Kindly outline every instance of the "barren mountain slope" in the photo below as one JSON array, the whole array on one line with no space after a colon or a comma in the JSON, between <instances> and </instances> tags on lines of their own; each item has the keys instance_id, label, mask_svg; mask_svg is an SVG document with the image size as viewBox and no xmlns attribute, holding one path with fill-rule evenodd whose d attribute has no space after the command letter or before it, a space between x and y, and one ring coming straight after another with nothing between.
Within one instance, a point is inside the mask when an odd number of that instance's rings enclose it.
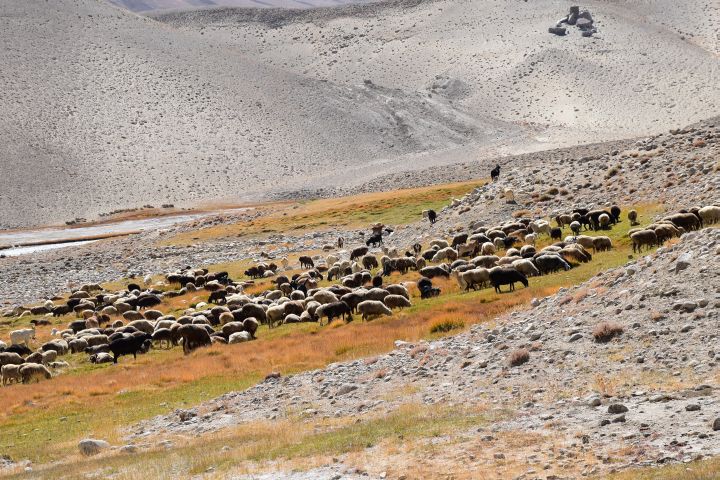
<instances>
[{"instance_id":1,"label":"barren mountain slope","mask_svg":"<svg viewBox=\"0 0 720 480\"><path fill-rule=\"evenodd\" d=\"M92 0L61 0L50 4L12 0L5 10L0 38L6 47L0 52L3 113L0 117L3 174L0 178L0 227L57 221L145 203L189 203L211 199L249 199L264 191L306 184L306 177L332 169L340 170L361 160L451 147L485 135L505 135L517 128L471 118L442 100L428 102L415 93L363 86L349 88L302 77L253 60L243 49L184 34L162 24ZM397 119L396 109L407 113L410 127Z\"/></svg>"},{"instance_id":2,"label":"barren mountain slope","mask_svg":"<svg viewBox=\"0 0 720 480\"><path fill-rule=\"evenodd\" d=\"M160 10L179 9L183 9L218 6L247 7L267 8L271 7L288 8L310 8L341 5L349 3L362 3L374 0L109 0L115 4L136 12L144 12Z\"/></svg>"},{"instance_id":3,"label":"barren mountain slope","mask_svg":"<svg viewBox=\"0 0 720 480\"><path fill-rule=\"evenodd\" d=\"M463 161L496 154L516 153L660 131L716 114L720 101L718 74L717 10L705 0L664 9L665 2L635 5L601 2L587 4L600 30L596 38L581 38L576 30L562 39L546 31L565 12L566 5L548 1L526 3L411 0L313 10L214 9L164 15L155 20L140 17L101 1L85 0L47 2L11 0L4 4L0 36L1 85L0 153L0 227L52 223L126 207L166 203L184 206L210 201L242 201L294 190L359 185L378 175Z\"/></svg>"}]
</instances>

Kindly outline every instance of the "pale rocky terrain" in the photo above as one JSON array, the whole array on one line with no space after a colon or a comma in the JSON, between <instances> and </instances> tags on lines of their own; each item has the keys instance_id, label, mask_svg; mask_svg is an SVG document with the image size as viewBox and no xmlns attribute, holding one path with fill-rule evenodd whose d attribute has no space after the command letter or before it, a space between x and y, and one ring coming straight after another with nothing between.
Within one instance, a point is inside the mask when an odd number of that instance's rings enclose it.
<instances>
[{"instance_id":1,"label":"pale rocky terrain","mask_svg":"<svg viewBox=\"0 0 720 480\"><path fill-rule=\"evenodd\" d=\"M692 460L720 453L719 414L717 327L720 315L720 228L685 234L679 243L617 269L602 273L581 285L532 302L532 308L497 318L493 325L475 325L469 333L430 342L412 344L398 341L393 352L368 359L330 365L324 369L281 378L270 378L248 390L227 394L195 407L135 425L127 441L150 445L162 438L191 438L250 421L282 418L300 411L309 423L318 418L365 418L392 412L404 404L459 406L484 405L504 416L480 431L456 432L440 441L453 447L437 450L431 463L443 472L463 479L469 472L501 473L504 462L526 464L529 471L517 478L573 478L634 466ZM391 479L411 470L415 462L423 463L422 453L387 454L380 448L369 448L354 459L358 467L377 477L384 471ZM597 325L610 319L625 330L608 343L597 343L591 334ZM511 353L523 347L531 351L528 363L513 367L508 364ZM526 448L506 443L518 435L536 435Z\"/></svg>"},{"instance_id":2,"label":"pale rocky terrain","mask_svg":"<svg viewBox=\"0 0 720 480\"><path fill-rule=\"evenodd\" d=\"M720 98L717 4L708 0L681 2L592 2L582 5L593 13L599 33L590 38L550 35L546 29L567 13L567 5L552 1L525 2L442 0L405 0L315 9L205 9L143 17L101 0L11 1L3 2L0 24L1 68L0 163L0 228L54 224L78 217L90 218L117 209L169 203L184 207L221 201L238 203L358 187L384 175L506 155L661 132L717 114ZM390 185L375 182L375 188L389 189Z\"/></svg>"}]
</instances>

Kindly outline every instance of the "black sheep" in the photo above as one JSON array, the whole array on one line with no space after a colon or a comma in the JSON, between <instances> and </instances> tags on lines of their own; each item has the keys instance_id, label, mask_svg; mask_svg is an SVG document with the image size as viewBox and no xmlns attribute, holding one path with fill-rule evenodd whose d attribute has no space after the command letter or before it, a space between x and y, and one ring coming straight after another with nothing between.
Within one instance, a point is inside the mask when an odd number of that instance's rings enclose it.
<instances>
[{"instance_id":1,"label":"black sheep","mask_svg":"<svg viewBox=\"0 0 720 480\"><path fill-rule=\"evenodd\" d=\"M301 268L314 268L314 263L311 257L307 256L300 256L299 259L300 264Z\"/></svg>"},{"instance_id":2,"label":"black sheep","mask_svg":"<svg viewBox=\"0 0 720 480\"><path fill-rule=\"evenodd\" d=\"M369 249L366 247L359 247L357 248L356 248L351 251L350 259L352 262L368 253Z\"/></svg>"},{"instance_id":3,"label":"black sheep","mask_svg":"<svg viewBox=\"0 0 720 480\"><path fill-rule=\"evenodd\" d=\"M347 322L352 321L351 307L343 301L339 301L323 305L317 309L322 311L322 316L327 317L329 324L335 318L343 318ZM318 318L318 321L321 322L321 318Z\"/></svg>"},{"instance_id":4,"label":"black sheep","mask_svg":"<svg viewBox=\"0 0 720 480\"><path fill-rule=\"evenodd\" d=\"M489 273L491 284L494 286L496 293L502 293L500 287L503 285L510 285L510 291L514 291L514 283L520 282L527 288L529 284L526 276L520 272L512 268L498 268L496 269L491 269Z\"/></svg>"},{"instance_id":5,"label":"black sheep","mask_svg":"<svg viewBox=\"0 0 720 480\"><path fill-rule=\"evenodd\" d=\"M153 307L162 303L161 299L157 295L151 294L150 295L142 296L137 300L137 308L141 309Z\"/></svg>"},{"instance_id":6,"label":"black sheep","mask_svg":"<svg viewBox=\"0 0 720 480\"><path fill-rule=\"evenodd\" d=\"M500 165L498 164L496 164L495 169L494 167L491 171L491 179L493 182L498 180L499 179L500 171Z\"/></svg>"},{"instance_id":7,"label":"black sheep","mask_svg":"<svg viewBox=\"0 0 720 480\"><path fill-rule=\"evenodd\" d=\"M226 302L227 291L223 289L224 290L219 290L211 293L208 300L208 303L225 304Z\"/></svg>"},{"instance_id":8,"label":"black sheep","mask_svg":"<svg viewBox=\"0 0 720 480\"><path fill-rule=\"evenodd\" d=\"M131 292L136 291L134 290L142 291L141 287L139 285L132 283L130 283L127 287L128 291Z\"/></svg>"},{"instance_id":9,"label":"black sheep","mask_svg":"<svg viewBox=\"0 0 720 480\"><path fill-rule=\"evenodd\" d=\"M383 244L382 235L383 234L380 233L370 236L366 242L367 247L375 247L379 246Z\"/></svg>"},{"instance_id":10,"label":"black sheep","mask_svg":"<svg viewBox=\"0 0 720 480\"><path fill-rule=\"evenodd\" d=\"M109 344L109 349L113 355L113 362L117 364L119 356L132 354L135 359L138 353L147 353L152 345L152 341L151 336L145 333L139 333L130 336L116 339Z\"/></svg>"},{"instance_id":11,"label":"black sheep","mask_svg":"<svg viewBox=\"0 0 720 480\"><path fill-rule=\"evenodd\" d=\"M550 235L552 240L561 239L562 237L562 229L558 227L554 227L556 228L551 228L551 233Z\"/></svg>"},{"instance_id":12,"label":"black sheep","mask_svg":"<svg viewBox=\"0 0 720 480\"><path fill-rule=\"evenodd\" d=\"M431 209L427 211L428 218L431 224L433 224L436 222L437 218L437 213L433 210Z\"/></svg>"},{"instance_id":13,"label":"black sheep","mask_svg":"<svg viewBox=\"0 0 720 480\"><path fill-rule=\"evenodd\" d=\"M417 283L418 288L421 293L421 299L425 299L433 297L439 295L440 291L438 288L433 288L432 282L429 278L423 277Z\"/></svg>"}]
</instances>

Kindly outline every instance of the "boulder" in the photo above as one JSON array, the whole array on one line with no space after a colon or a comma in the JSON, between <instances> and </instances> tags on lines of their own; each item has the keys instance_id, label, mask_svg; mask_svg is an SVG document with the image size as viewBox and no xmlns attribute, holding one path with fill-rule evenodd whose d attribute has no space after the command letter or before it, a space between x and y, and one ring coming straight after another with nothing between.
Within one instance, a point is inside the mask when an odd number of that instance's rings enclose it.
<instances>
[{"instance_id":1,"label":"boulder","mask_svg":"<svg viewBox=\"0 0 720 480\"><path fill-rule=\"evenodd\" d=\"M89 456L98 455L101 451L110 447L109 443L103 440L93 439L84 439L79 442L78 447L82 455Z\"/></svg>"}]
</instances>

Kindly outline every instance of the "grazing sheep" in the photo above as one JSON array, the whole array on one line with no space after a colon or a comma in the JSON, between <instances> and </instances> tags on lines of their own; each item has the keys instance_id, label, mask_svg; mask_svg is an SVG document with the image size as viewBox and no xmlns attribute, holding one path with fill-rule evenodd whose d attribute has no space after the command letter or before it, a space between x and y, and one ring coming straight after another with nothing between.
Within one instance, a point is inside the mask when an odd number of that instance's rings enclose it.
<instances>
[{"instance_id":1,"label":"grazing sheep","mask_svg":"<svg viewBox=\"0 0 720 480\"><path fill-rule=\"evenodd\" d=\"M502 237L495 237L492 241L493 245L497 251L501 250L505 248L505 243Z\"/></svg>"},{"instance_id":2,"label":"grazing sheep","mask_svg":"<svg viewBox=\"0 0 720 480\"><path fill-rule=\"evenodd\" d=\"M252 337L249 332L243 331L239 332L236 332L229 335L227 343L230 344L234 344L243 343L252 340Z\"/></svg>"},{"instance_id":3,"label":"grazing sheep","mask_svg":"<svg viewBox=\"0 0 720 480\"><path fill-rule=\"evenodd\" d=\"M352 250L350 256L350 261L354 261L361 258L362 257L367 254L369 250L368 247L359 247Z\"/></svg>"},{"instance_id":4,"label":"grazing sheep","mask_svg":"<svg viewBox=\"0 0 720 480\"><path fill-rule=\"evenodd\" d=\"M27 363L19 367L19 372L22 379L22 383L27 384L33 382L38 382L44 379L48 379L52 378L52 374L48 368L41 364L33 363Z\"/></svg>"},{"instance_id":5,"label":"grazing sheep","mask_svg":"<svg viewBox=\"0 0 720 480\"><path fill-rule=\"evenodd\" d=\"M700 218L692 213L678 213L664 218L663 220L668 220L674 224L678 228L683 228L687 231L696 230L700 228Z\"/></svg>"},{"instance_id":6,"label":"grazing sheep","mask_svg":"<svg viewBox=\"0 0 720 480\"><path fill-rule=\"evenodd\" d=\"M496 249L495 245L491 242L486 242L484 243L483 243L480 250L480 254L484 256L487 255L493 255L496 253Z\"/></svg>"},{"instance_id":7,"label":"grazing sheep","mask_svg":"<svg viewBox=\"0 0 720 480\"><path fill-rule=\"evenodd\" d=\"M42 358L40 363L47 365L57 360L58 352L54 350L49 350L42 353Z\"/></svg>"},{"instance_id":8,"label":"grazing sheep","mask_svg":"<svg viewBox=\"0 0 720 480\"><path fill-rule=\"evenodd\" d=\"M608 251L612 249L612 242L610 238L606 236L600 236L596 237L593 237L593 248L595 252L599 252Z\"/></svg>"},{"instance_id":9,"label":"grazing sheep","mask_svg":"<svg viewBox=\"0 0 720 480\"><path fill-rule=\"evenodd\" d=\"M312 295L312 299L321 304L333 303L338 301L338 298L335 294L328 290L319 290Z\"/></svg>"},{"instance_id":10,"label":"grazing sheep","mask_svg":"<svg viewBox=\"0 0 720 480\"><path fill-rule=\"evenodd\" d=\"M369 237L366 241L366 246L371 247L377 247L383 244L382 233L380 232L381 233L374 234Z\"/></svg>"},{"instance_id":11,"label":"grazing sheep","mask_svg":"<svg viewBox=\"0 0 720 480\"><path fill-rule=\"evenodd\" d=\"M515 290L514 285L516 282L520 282L527 288L529 284L526 276L513 268L499 267L494 268L489 270L490 283L494 286L496 293L502 293L501 286L504 285L510 285L510 292Z\"/></svg>"},{"instance_id":12,"label":"grazing sheep","mask_svg":"<svg viewBox=\"0 0 720 480\"><path fill-rule=\"evenodd\" d=\"M473 258L470 263L471 263L478 267L489 268L496 266L499 260L499 257L494 255L484 255Z\"/></svg>"},{"instance_id":13,"label":"grazing sheep","mask_svg":"<svg viewBox=\"0 0 720 480\"><path fill-rule=\"evenodd\" d=\"M285 315L284 310L284 305L275 305L277 306L272 306L267 309L266 314L267 321L269 328L274 328L275 324L282 324L282 319L283 321Z\"/></svg>"},{"instance_id":14,"label":"grazing sheep","mask_svg":"<svg viewBox=\"0 0 720 480\"><path fill-rule=\"evenodd\" d=\"M362 320L370 320L368 319L384 315L392 316L392 311L386 306L382 302L373 300L365 300L357 306L358 311L362 316Z\"/></svg>"},{"instance_id":15,"label":"grazing sheep","mask_svg":"<svg viewBox=\"0 0 720 480\"><path fill-rule=\"evenodd\" d=\"M149 335L153 333L155 326L150 321L143 319L133 321L129 322L127 326L132 327Z\"/></svg>"},{"instance_id":16,"label":"grazing sheep","mask_svg":"<svg viewBox=\"0 0 720 480\"><path fill-rule=\"evenodd\" d=\"M565 242L569 244L572 243L576 243L580 245L587 250L594 249L594 244L593 237L585 235L581 235L573 237L566 237Z\"/></svg>"},{"instance_id":17,"label":"grazing sheep","mask_svg":"<svg viewBox=\"0 0 720 480\"><path fill-rule=\"evenodd\" d=\"M452 274L455 279L458 283L460 287L467 291L471 288L475 291L478 287L482 288L490 281L488 269L484 268L477 268L461 272L453 271Z\"/></svg>"},{"instance_id":18,"label":"grazing sheep","mask_svg":"<svg viewBox=\"0 0 720 480\"><path fill-rule=\"evenodd\" d=\"M703 225L710 225L720 221L720 207L712 205L699 208L698 215L701 220Z\"/></svg>"},{"instance_id":19,"label":"grazing sheep","mask_svg":"<svg viewBox=\"0 0 720 480\"><path fill-rule=\"evenodd\" d=\"M301 256L299 257L300 267L303 268L314 268L314 263L311 257L307 256Z\"/></svg>"},{"instance_id":20,"label":"grazing sheep","mask_svg":"<svg viewBox=\"0 0 720 480\"><path fill-rule=\"evenodd\" d=\"M606 230L610 228L610 225L611 217L605 213L602 214L598 216L598 222L600 229Z\"/></svg>"},{"instance_id":21,"label":"grazing sheep","mask_svg":"<svg viewBox=\"0 0 720 480\"><path fill-rule=\"evenodd\" d=\"M458 257L471 257L475 255L479 248L478 242L470 242L470 243L457 246L457 251Z\"/></svg>"},{"instance_id":22,"label":"grazing sheep","mask_svg":"<svg viewBox=\"0 0 720 480\"><path fill-rule=\"evenodd\" d=\"M170 328L159 328L154 331L152 335L151 339L153 343L157 343L160 348L164 346L169 349L175 344L173 334Z\"/></svg>"},{"instance_id":23,"label":"grazing sheep","mask_svg":"<svg viewBox=\"0 0 720 480\"><path fill-rule=\"evenodd\" d=\"M571 267L559 254L545 253L535 258L535 263L538 269L542 274L553 273L562 270L569 271Z\"/></svg>"},{"instance_id":24,"label":"grazing sheep","mask_svg":"<svg viewBox=\"0 0 720 480\"><path fill-rule=\"evenodd\" d=\"M577 236L580 234L580 231L582 227L581 223L578 221L574 221L570 223L570 228L574 235Z\"/></svg>"},{"instance_id":25,"label":"grazing sheep","mask_svg":"<svg viewBox=\"0 0 720 480\"><path fill-rule=\"evenodd\" d=\"M69 351L69 346L66 340L60 339L56 339L51 341L47 342L41 346L41 351L52 351L50 350L56 351L58 355L66 355Z\"/></svg>"},{"instance_id":26,"label":"grazing sheep","mask_svg":"<svg viewBox=\"0 0 720 480\"><path fill-rule=\"evenodd\" d=\"M631 234L630 237L632 241L633 251L638 253L642 251L642 247L651 248L658 244L658 239L656 234L654 230L645 229Z\"/></svg>"},{"instance_id":27,"label":"grazing sheep","mask_svg":"<svg viewBox=\"0 0 720 480\"><path fill-rule=\"evenodd\" d=\"M203 346L207 346L211 345L212 341L207 329L201 325L188 324L186 325L182 325L177 329L177 333L183 341L183 351L186 355L190 353L195 349Z\"/></svg>"},{"instance_id":28,"label":"grazing sheep","mask_svg":"<svg viewBox=\"0 0 720 480\"><path fill-rule=\"evenodd\" d=\"M428 278L423 277L417 281L417 287L421 294L421 299L425 299L437 296L440 294L440 289L432 287L432 281Z\"/></svg>"},{"instance_id":29,"label":"grazing sheep","mask_svg":"<svg viewBox=\"0 0 720 480\"><path fill-rule=\"evenodd\" d=\"M430 243L430 248L437 247L437 250L447 248L450 246L448 242L446 240L442 239L433 239Z\"/></svg>"},{"instance_id":30,"label":"grazing sheep","mask_svg":"<svg viewBox=\"0 0 720 480\"><path fill-rule=\"evenodd\" d=\"M12 364L20 365L24 362L23 358L18 353L5 351L6 352L0 352L0 366Z\"/></svg>"},{"instance_id":31,"label":"grazing sheep","mask_svg":"<svg viewBox=\"0 0 720 480\"><path fill-rule=\"evenodd\" d=\"M398 284L393 284L388 286L384 289L393 295L400 295L404 297L409 300L410 299L410 295L407 289L404 285Z\"/></svg>"},{"instance_id":32,"label":"grazing sheep","mask_svg":"<svg viewBox=\"0 0 720 480\"><path fill-rule=\"evenodd\" d=\"M341 318L347 322L352 321L351 310L350 306L343 301L336 301L338 302L329 303L322 305L315 310L315 315L317 316L319 324L322 325L322 318L326 316L328 325L335 318Z\"/></svg>"},{"instance_id":33,"label":"grazing sheep","mask_svg":"<svg viewBox=\"0 0 720 480\"><path fill-rule=\"evenodd\" d=\"M87 341L83 338L77 338L69 341L68 343L70 350L72 354L83 352L88 346Z\"/></svg>"},{"instance_id":34,"label":"grazing sheep","mask_svg":"<svg viewBox=\"0 0 720 480\"><path fill-rule=\"evenodd\" d=\"M612 223L617 223L621 221L620 219L621 211L620 207L616 205L612 205L610 209L610 216Z\"/></svg>"},{"instance_id":35,"label":"grazing sheep","mask_svg":"<svg viewBox=\"0 0 720 480\"><path fill-rule=\"evenodd\" d=\"M377 258L373 255L369 254L362 257L361 262L364 268L368 270L371 270L378 267L379 266Z\"/></svg>"},{"instance_id":36,"label":"grazing sheep","mask_svg":"<svg viewBox=\"0 0 720 480\"><path fill-rule=\"evenodd\" d=\"M464 234L459 234L453 237L452 241L450 245L451 247L456 248L460 245L465 244L468 240L468 234L466 233L462 233Z\"/></svg>"},{"instance_id":37,"label":"grazing sheep","mask_svg":"<svg viewBox=\"0 0 720 480\"><path fill-rule=\"evenodd\" d=\"M19 369L20 369L20 365L12 364L3 365L0 369L0 374L2 377L2 385L4 386L8 385L13 382L20 383L22 379Z\"/></svg>"},{"instance_id":38,"label":"grazing sheep","mask_svg":"<svg viewBox=\"0 0 720 480\"><path fill-rule=\"evenodd\" d=\"M577 244L571 244L562 249L556 252L568 263L571 264L575 264L586 263L592 260L592 255L584 249L581 245Z\"/></svg>"},{"instance_id":39,"label":"grazing sheep","mask_svg":"<svg viewBox=\"0 0 720 480\"><path fill-rule=\"evenodd\" d=\"M458 258L458 254L456 250L451 247L446 247L438 251L433 257L431 261L435 263L441 262L446 260L453 261Z\"/></svg>"},{"instance_id":40,"label":"grazing sheep","mask_svg":"<svg viewBox=\"0 0 720 480\"><path fill-rule=\"evenodd\" d=\"M84 337L87 342L89 347L92 347L100 345L104 345L109 343L109 339L107 335L99 334L97 335L89 335Z\"/></svg>"},{"instance_id":41,"label":"grazing sheep","mask_svg":"<svg viewBox=\"0 0 720 480\"><path fill-rule=\"evenodd\" d=\"M152 343L152 338L151 334L140 332L127 337L119 338L112 341L109 345L109 349L113 356L113 363L118 363L118 359L120 356L132 354L135 359L137 358L137 353L147 353L151 347Z\"/></svg>"},{"instance_id":42,"label":"grazing sheep","mask_svg":"<svg viewBox=\"0 0 720 480\"><path fill-rule=\"evenodd\" d=\"M254 318L250 317L251 318L246 318L243 322L243 326L246 332L248 332L253 339L255 338L255 334L260 325L258 321Z\"/></svg>"},{"instance_id":43,"label":"grazing sheep","mask_svg":"<svg viewBox=\"0 0 720 480\"><path fill-rule=\"evenodd\" d=\"M540 272L530 259L519 259L518 260L514 260L511 264L513 268L522 273L528 277L533 276L539 276Z\"/></svg>"},{"instance_id":44,"label":"grazing sheep","mask_svg":"<svg viewBox=\"0 0 720 480\"><path fill-rule=\"evenodd\" d=\"M421 269L420 274L424 277L430 278L431 279L435 277L442 277L449 278L450 273L448 268L446 264L443 264L439 266L429 266Z\"/></svg>"},{"instance_id":45,"label":"grazing sheep","mask_svg":"<svg viewBox=\"0 0 720 480\"><path fill-rule=\"evenodd\" d=\"M628 219L630 222L630 226L635 226L639 225L638 218L638 214L636 210L632 209L633 210L628 211Z\"/></svg>"},{"instance_id":46,"label":"grazing sheep","mask_svg":"<svg viewBox=\"0 0 720 480\"><path fill-rule=\"evenodd\" d=\"M561 229L565 227L565 226L569 226L572 221L572 216L567 214L560 214L555 217L556 222L559 228Z\"/></svg>"},{"instance_id":47,"label":"grazing sheep","mask_svg":"<svg viewBox=\"0 0 720 480\"><path fill-rule=\"evenodd\" d=\"M383 303L390 309L403 308L412 306L411 302L405 297L401 295L391 295L393 294L387 296L383 299Z\"/></svg>"},{"instance_id":48,"label":"grazing sheep","mask_svg":"<svg viewBox=\"0 0 720 480\"><path fill-rule=\"evenodd\" d=\"M537 236L537 234L530 234L526 235L524 240L526 244L531 245L535 245Z\"/></svg>"},{"instance_id":49,"label":"grazing sheep","mask_svg":"<svg viewBox=\"0 0 720 480\"><path fill-rule=\"evenodd\" d=\"M500 165L498 164L496 164L495 168L492 169L490 174L491 176L491 180L494 182L498 180L500 175Z\"/></svg>"},{"instance_id":50,"label":"grazing sheep","mask_svg":"<svg viewBox=\"0 0 720 480\"><path fill-rule=\"evenodd\" d=\"M29 345L30 340L35 338L35 331L34 327L29 329L23 329L12 331L10 333L10 339L12 345Z\"/></svg>"},{"instance_id":51,"label":"grazing sheep","mask_svg":"<svg viewBox=\"0 0 720 480\"><path fill-rule=\"evenodd\" d=\"M113 357L107 352L99 352L94 354L90 355L89 360L91 363L96 364L109 363L113 363Z\"/></svg>"}]
</instances>

